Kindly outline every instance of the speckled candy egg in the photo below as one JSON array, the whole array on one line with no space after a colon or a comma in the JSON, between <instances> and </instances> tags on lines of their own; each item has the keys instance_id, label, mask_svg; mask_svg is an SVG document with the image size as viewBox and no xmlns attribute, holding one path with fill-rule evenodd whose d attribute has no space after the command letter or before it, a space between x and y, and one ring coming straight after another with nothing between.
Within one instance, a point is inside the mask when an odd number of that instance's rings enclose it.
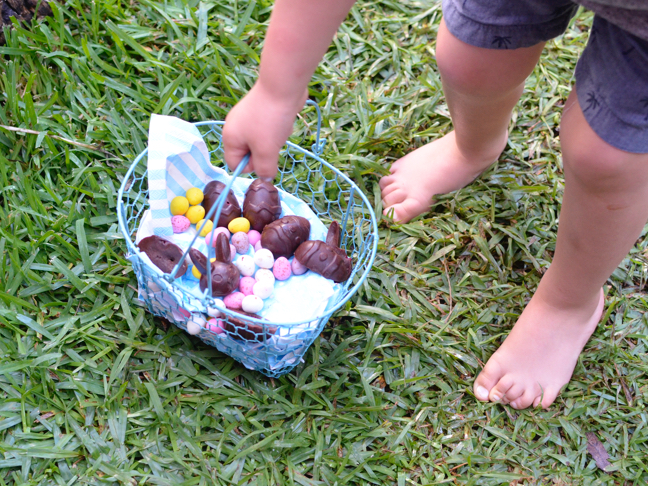
<instances>
[{"instance_id":1,"label":"speckled candy egg","mask_svg":"<svg viewBox=\"0 0 648 486\"><path fill-rule=\"evenodd\" d=\"M182 233L186 231L190 228L191 224L190 220L186 217L182 215L176 215L171 218L171 222L173 231L173 233Z\"/></svg>"},{"instance_id":2,"label":"speckled candy egg","mask_svg":"<svg viewBox=\"0 0 648 486\"><path fill-rule=\"evenodd\" d=\"M205 326L205 328L215 334L220 334L224 332L225 330L225 324L222 320L213 318L208 320Z\"/></svg>"},{"instance_id":3,"label":"speckled candy egg","mask_svg":"<svg viewBox=\"0 0 648 486\"><path fill-rule=\"evenodd\" d=\"M242 255L235 263L235 264L242 276L250 276L254 275L256 267L252 256L246 255Z\"/></svg>"},{"instance_id":4,"label":"speckled candy egg","mask_svg":"<svg viewBox=\"0 0 648 486\"><path fill-rule=\"evenodd\" d=\"M261 238L261 233L253 229L251 229L247 234L248 236L250 245L255 246L257 242L259 242Z\"/></svg>"},{"instance_id":5,"label":"speckled candy egg","mask_svg":"<svg viewBox=\"0 0 648 486\"><path fill-rule=\"evenodd\" d=\"M248 252L249 246L249 241L247 233L243 232L237 232L233 234L231 242L234 246L236 248L236 252L240 254L244 254Z\"/></svg>"},{"instance_id":6,"label":"speckled candy egg","mask_svg":"<svg viewBox=\"0 0 648 486\"><path fill-rule=\"evenodd\" d=\"M274 290L274 285L269 281L266 280L262 281L258 281L254 284L253 289L253 294L258 297L262 299L266 299L271 296Z\"/></svg>"},{"instance_id":7,"label":"speckled candy egg","mask_svg":"<svg viewBox=\"0 0 648 486\"><path fill-rule=\"evenodd\" d=\"M255 252L254 257L254 261L257 266L264 269L268 269L273 268L274 262L274 257L271 251L263 248Z\"/></svg>"},{"instance_id":8,"label":"speckled candy egg","mask_svg":"<svg viewBox=\"0 0 648 486\"><path fill-rule=\"evenodd\" d=\"M273 268L273 274L277 280L283 281L288 279L291 275L291 265L289 261L284 257L280 257L276 259Z\"/></svg>"},{"instance_id":9,"label":"speckled candy egg","mask_svg":"<svg viewBox=\"0 0 648 486\"><path fill-rule=\"evenodd\" d=\"M255 251L258 251L262 249L261 241L259 240L254 246Z\"/></svg>"},{"instance_id":10,"label":"speckled candy egg","mask_svg":"<svg viewBox=\"0 0 648 486\"><path fill-rule=\"evenodd\" d=\"M245 296L242 302L242 308L245 312L252 313L256 313L260 311L263 307L263 300L256 295L249 295Z\"/></svg>"},{"instance_id":11,"label":"speckled candy egg","mask_svg":"<svg viewBox=\"0 0 648 486\"><path fill-rule=\"evenodd\" d=\"M291 269L293 274L296 275L301 275L307 272L308 270L309 269L302 264L295 258L294 257L291 263Z\"/></svg>"},{"instance_id":12,"label":"speckled candy egg","mask_svg":"<svg viewBox=\"0 0 648 486\"><path fill-rule=\"evenodd\" d=\"M224 303L227 308L235 310L241 309L242 302L245 296L242 292L234 292L224 297Z\"/></svg>"},{"instance_id":13,"label":"speckled candy egg","mask_svg":"<svg viewBox=\"0 0 648 486\"><path fill-rule=\"evenodd\" d=\"M273 270L265 269L258 269L255 275L256 282L265 281L266 281L270 283L274 286L275 281L275 277L272 271Z\"/></svg>"},{"instance_id":14,"label":"speckled candy egg","mask_svg":"<svg viewBox=\"0 0 648 486\"><path fill-rule=\"evenodd\" d=\"M256 282L256 281L253 277L245 276L247 277L242 277L239 283L239 289L243 294L247 296L252 294L253 292L253 287Z\"/></svg>"},{"instance_id":15,"label":"speckled candy egg","mask_svg":"<svg viewBox=\"0 0 648 486\"><path fill-rule=\"evenodd\" d=\"M232 244L230 244L230 255L229 262L232 262L237 253L236 247Z\"/></svg>"}]
</instances>

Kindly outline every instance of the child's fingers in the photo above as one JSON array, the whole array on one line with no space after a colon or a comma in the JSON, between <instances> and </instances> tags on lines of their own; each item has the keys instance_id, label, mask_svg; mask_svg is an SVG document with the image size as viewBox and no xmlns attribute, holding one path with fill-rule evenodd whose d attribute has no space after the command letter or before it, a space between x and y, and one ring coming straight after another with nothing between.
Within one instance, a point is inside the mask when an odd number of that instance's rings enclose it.
<instances>
[{"instance_id":1,"label":"child's fingers","mask_svg":"<svg viewBox=\"0 0 648 486\"><path fill-rule=\"evenodd\" d=\"M277 166L279 149L272 147L253 147L251 161L251 165L258 178L270 180L274 179L277 173Z\"/></svg>"},{"instance_id":2,"label":"child's fingers","mask_svg":"<svg viewBox=\"0 0 648 486\"><path fill-rule=\"evenodd\" d=\"M249 145L245 141L234 135L231 131L227 129L227 125L224 126L222 139L224 159L230 170L235 170L236 168L243 159L251 150ZM250 162L246 168L246 172L250 172L252 170Z\"/></svg>"}]
</instances>

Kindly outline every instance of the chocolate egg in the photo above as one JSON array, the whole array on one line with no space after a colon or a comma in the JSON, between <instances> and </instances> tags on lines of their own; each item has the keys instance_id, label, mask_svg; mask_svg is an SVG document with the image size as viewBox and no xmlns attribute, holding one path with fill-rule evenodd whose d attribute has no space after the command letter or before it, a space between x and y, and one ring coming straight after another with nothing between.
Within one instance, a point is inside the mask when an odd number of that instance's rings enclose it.
<instances>
[{"instance_id":1,"label":"chocolate egg","mask_svg":"<svg viewBox=\"0 0 648 486\"><path fill-rule=\"evenodd\" d=\"M138 245L139 249L144 252L157 267L165 273L169 274L180 260L184 252L182 249L173 243L158 236L153 235L145 238L140 241ZM181 277L186 273L188 265L186 261L183 261L175 277Z\"/></svg>"},{"instance_id":2,"label":"chocolate egg","mask_svg":"<svg viewBox=\"0 0 648 486\"><path fill-rule=\"evenodd\" d=\"M257 179L250 184L246 194L243 205L243 214L250 222L252 229L261 232L266 225L278 219L281 215L282 210L280 200L279 193L276 187L272 183Z\"/></svg>"},{"instance_id":3,"label":"chocolate egg","mask_svg":"<svg viewBox=\"0 0 648 486\"><path fill-rule=\"evenodd\" d=\"M269 224L264 228L261 238L261 245L272 252L275 259L282 256L287 258L291 257L299 245L308 240L310 233L310 224L307 219L299 216L291 215L284 217Z\"/></svg>"},{"instance_id":4,"label":"chocolate egg","mask_svg":"<svg viewBox=\"0 0 648 486\"><path fill-rule=\"evenodd\" d=\"M226 227L234 219L241 216L241 209L239 204L231 190L228 194L220 216L216 226L221 227ZM208 213L226 186L221 181L211 181L205 186L204 193L204 198L202 204L206 213ZM215 212L211 219L214 220Z\"/></svg>"}]
</instances>

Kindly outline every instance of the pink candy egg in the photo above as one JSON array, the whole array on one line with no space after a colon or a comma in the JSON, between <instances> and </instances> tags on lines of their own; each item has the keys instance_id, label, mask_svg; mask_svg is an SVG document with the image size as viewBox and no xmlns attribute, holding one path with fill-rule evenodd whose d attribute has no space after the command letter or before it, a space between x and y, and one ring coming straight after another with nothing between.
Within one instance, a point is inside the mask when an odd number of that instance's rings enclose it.
<instances>
[{"instance_id":1,"label":"pink candy egg","mask_svg":"<svg viewBox=\"0 0 648 486\"><path fill-rule=\"evenodd\" d=\"M253 288L256 281L253 277L245 276L240 279L239 286L239 290L246 296L253 294Z\"/></svg>"},{"instance_id":2,"label":"pink candy egg","mask_svg":"<svg viewBox=\"0 0 648 486\"><path fill-rule=\"evenodd\" d=\"M231 263L236 255L237 253L236 247L232 244L230 244L230 257L229 262Z\"/></svg>"},{"instance_id":3,"label":"pink candy egg","mask_svg":"<svg viewBox=\"0 0 648 486\"><path fill-rule=\"evenodd\" d=\"M176 215L171 218L171 222L173 231L173 233L182 233L186 231L190 228L191 224L189 219L183 215Z\"/></svg>"},{"instance_id":4,"label":"pink candy egg","mask_svg":"<svg viewBox=\"0 0 648 486\"><path fill-rule=\"evenodd\" d=\"M236 232L232 237L231 243L236 249L237 253L242 254L248 253L249 245L249 241L247 233L241 232Z\"/></svg>"},{"instance_id":5,"label":"pink candy egg","mask_svg":"<svg viewBox=\"0 0 648 486\"><path fill-rule=\"evenodd\" d=\"M286 280L291 276L291 265L289 261L284 257L280 257L275 260L273 268L273 274L276 279L281 281Z\"/></svg>"},{"instance_id":6,"label":"pink candy egg","mask_svg":"<svg viewBox=\"0 0 648 486\"><path fill-rule=\"evenodd\" d=\"M261 241L259 240L254 246L255 251L258 251L263 248L261 245Z\"/></svg>"},{"instance_id":7,"label":"pink candy egg","mask_svg":"<svg viewBox=\"0 0 648 486\"><path fill-rule=\"evenodd\" d=\"M293 274L296 275L301 275L307 272L308 270L309 269L302 264L295 258L294 257L291 263L291 269Z\"/></svg>"},{"instance_id":8,"label":"pink candy egg","mask_svg":"<svg viewBox=\"0 0 648 486\"><path fill-rule=\"evenodd\" d=\"M224 297L224 302L225 306L229 309L238 310L242 308L242 302L245 295L241 292L234 292Z\"/></svg>"},{"instance_id":9,"label":"pink candy egg","mask_svg":"<svg viewBox=\"0 0 648 486\"><path fill-rule=\"evenodd\" d=\"M205 244L209 246L214 246L216 240L219 233L223 233L228 239L229 240L231 234L230 233L228 229L224 227L218 227L211 232L206 235L205 240Z\"/></svg>"},{"instance_id":10,"label":"pink candy egg","mask_svg":"<svg viewBox=\"0 0 648 486\"><path fill-rule=\"evenodd\" d=\"M211 332L216 334L220 334L224 332L225 330L225 324L222 320L213 318L208 320L205 326L206 329Z\"/></svg>"},{"instance_id":11,"label":"pink candy egg","mask_svg":"<svg viewBox=\"0 0 648 486\"><path fill-rule=\"evenodd\" d=\"M261 237L261 233L257 231L252 229L247 233L247 235L249 239L249 244L253 246L253 248L256 244L256 243L260 241Z\"/></svg>"}]
</instances>

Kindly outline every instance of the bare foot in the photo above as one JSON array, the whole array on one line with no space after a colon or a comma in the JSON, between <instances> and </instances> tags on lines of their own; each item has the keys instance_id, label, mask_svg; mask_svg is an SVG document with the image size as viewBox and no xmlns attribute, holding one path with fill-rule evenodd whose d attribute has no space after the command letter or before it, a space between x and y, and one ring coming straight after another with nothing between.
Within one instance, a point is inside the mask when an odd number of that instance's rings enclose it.
<instances>
[{"instance_id":1,"label":"bare foot","mask_svg":"<svg viewBox=\"0 0 648 486\"><path fill-rule=\"evenodd\" d=\"M604 306L603 291L591 304L584 308L568 309L559 308L550 304L536 293L525 309L509 335L501 346L492 356L476 380L474 386L475 396L482 401L500 401L518 410L541 404L543 408L548 408L554 401L562 388L571 379L578 357L600 320Z\"/></svg>"},{"instance_id":2,"label":"bare foot","mask_svg":"<svg viewBox=\"0 0 648 486\"><path fill-rule=\"evenodd\" d=\"M429 210L434 195L447 193L460 189L473 181L496 160L506 144L508 134L501 140L497 140L492 147L488 147L478 156L466 156L457 147L454 130L444 136L408 154L394 163L390 170L391 174L380 179L380 185L385 215L390 215L392 211L394 220L404 223Z\"/></svg>"}]
</instances>

